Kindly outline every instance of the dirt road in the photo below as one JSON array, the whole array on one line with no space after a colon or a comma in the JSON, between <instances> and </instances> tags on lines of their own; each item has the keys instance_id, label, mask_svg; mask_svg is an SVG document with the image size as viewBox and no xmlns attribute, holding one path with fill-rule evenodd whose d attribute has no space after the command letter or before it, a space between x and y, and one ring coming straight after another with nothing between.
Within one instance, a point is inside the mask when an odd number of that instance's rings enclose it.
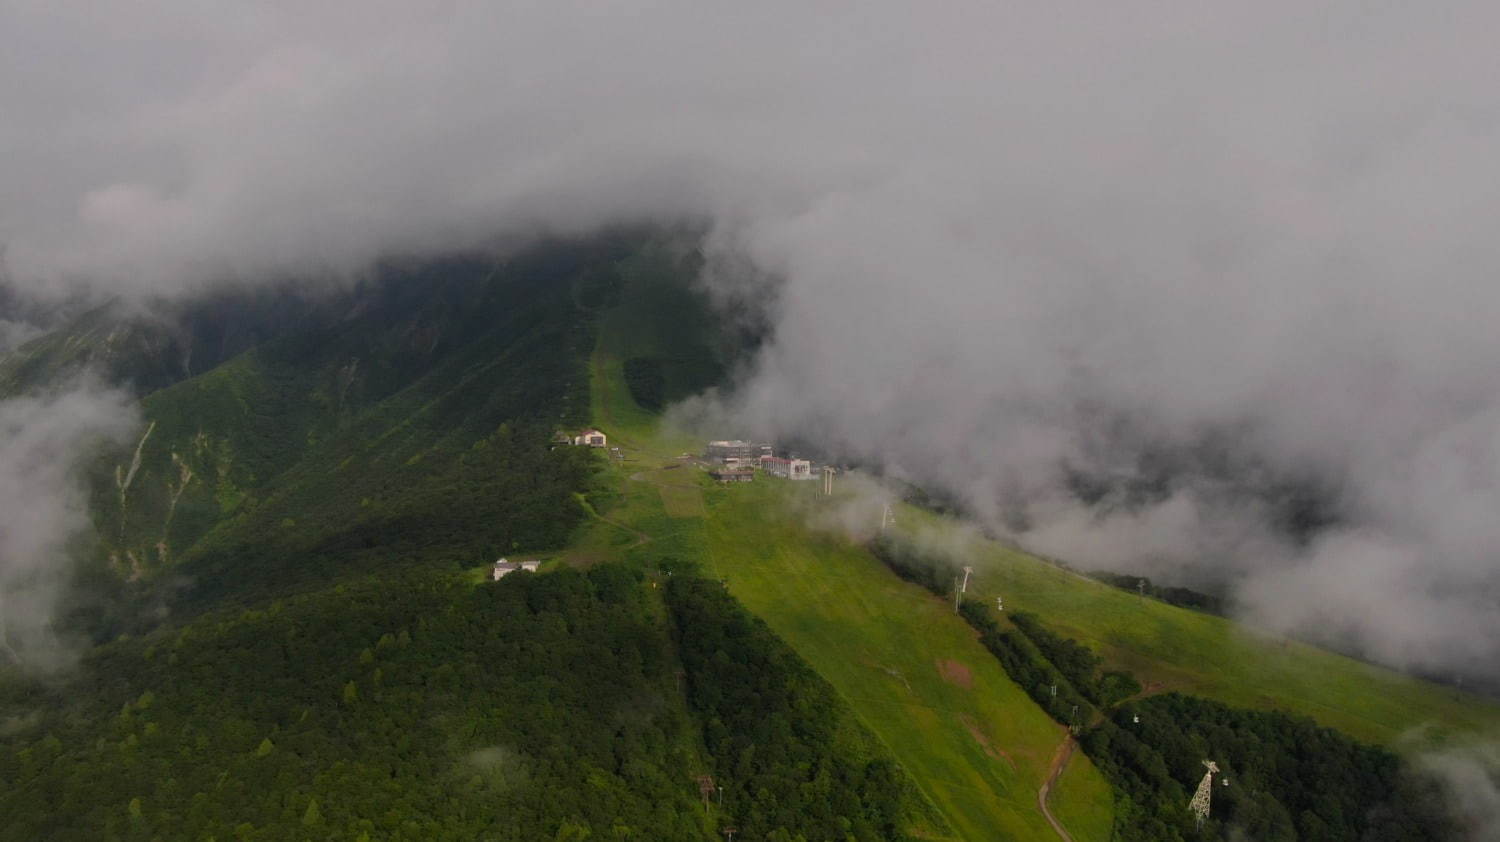
<instances>
[{"instance_id":1,"label":"dirt road","mask_svg":"<svg viewBox=\"0 0 1500 842\"><path fill-rule=\"evenodd\" d=\"M1064 842L1073 842L1072 837L1051 813L1048 804L1049 791L1061 775L1077 745L1076 741L1065 732L1064 739L1055 752L1050 765L1047 778L1038 791L1038 806L1043 815Z\"/></svg>"}]
</instances>

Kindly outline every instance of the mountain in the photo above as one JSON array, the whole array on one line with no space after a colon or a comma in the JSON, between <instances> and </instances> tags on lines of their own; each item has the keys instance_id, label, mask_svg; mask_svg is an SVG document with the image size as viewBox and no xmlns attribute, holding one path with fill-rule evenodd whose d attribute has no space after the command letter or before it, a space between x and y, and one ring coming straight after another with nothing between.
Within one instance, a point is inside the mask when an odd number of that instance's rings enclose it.
<instances>
[{"instance_id":1,"label":"mountain","mask_svg":"<svg viewBox=\"0 0 1500 842\"><path fill-rule=\"evenodd\" d=\"M143 423L135 441L94 454L86 465L93 526L65 622L98 640L72 673L43 680L12 666L0 672L1 839L299 838L358 839L717 838L727 815L754 838L898 839L935 821L907 778L813 671L713 583L617 565L559 566L489 584L488 565L499 554L553 555L564 550L599 493L600 452L553 445L554 434L590 420L589 370L600 314L614 305L626 275L655 272L681 305L707 312L683 280L693 258L650 236L621 234L539 245L501 260L471 257L389 268L365 283L316 295L229 296L150 316L117 304L95 307L0 358L5 393L16 396L88 373L137 393ZM657 388L673 398L722 375L721 363L656 359ZM712 804L703 803L697 777L718 778Z\"/></svg>"},{"instance_id":2,"label":"mountain","mask_svg":"<svg viewBox=\"0 0 1500 842\"><path fill-rule=\"evenodd\" d=\"M974 533L950 515L897 502L886 540L869 540L888 497L854 471L839 474L834 491L768 477L722 487L692 458L702 441L661 424L664 407L728 380L761 339L758 329L718 315L692 283L700 265L690 237L624 230L582 240L542 242L502 258L480 255L386 265L361 282L316 289L231 290L160 307L111 302L76 311L0 358L0 400L89 378L133 393L142 419L133 440L83 455L90 528L74 545L76 578L59 624L90 639L73 671L47 678L0 665L0 839L717 839L732 827L745 839L1231 839L1457 838L1468 826L1437 814L1447 800L1411 757L1500 734L1500 710L1484 700L1290 641L1262 639L1219 617L1118 590ZM1201 826L1185 809L1208 757L1236 783ZM557 445L557 434L600 427L613 450ZM489 579L498 556L540 559L542 571ZM963 565L975 571L966 595L951 585Z\"/></svg>"},{"instance_id":3,"label":"mountain","mask_svg":"<svg viewBox=\"0 0 1500 842\"><path fill-rule=\"evenodd\" d=\"M11 370L68 370L80 358L103 364L140 391L143 428L132 446L99 455L90 474L96 550L88 579L132 592L114 605L124 611L145 604L197 611L226 599L251 602L323 582L354 566L436 562L467 566L512 550L561 546L581 512L572 494L583 489L588 465L579 453L547 449L552 431L584 423L587 399L582 358L591 344L592 318L576 296L639 243L608 238L593 242L543 245L502 262L472 257L385 271L375 280L313 299L273 297L227 321L214 318L216 308L196 309L171 338L144 345L128 338L150 334L139 318L111 324L97 311L17 351ZM90 602L97 637L129 627L129 621ZM198 375L166 365L170 360L207 360L239 345L248 346ZM60 350L89 349L69 358Z\"/></svg>"}]
</instances>

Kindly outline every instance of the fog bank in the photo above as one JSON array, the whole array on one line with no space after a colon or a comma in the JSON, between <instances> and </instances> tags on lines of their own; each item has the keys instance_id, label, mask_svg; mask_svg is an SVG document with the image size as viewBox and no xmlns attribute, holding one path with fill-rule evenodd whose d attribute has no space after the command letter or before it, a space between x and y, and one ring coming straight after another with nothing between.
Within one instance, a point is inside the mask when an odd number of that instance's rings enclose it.
<instances>
[{"instance_id":1,"label":"fog bank","mask_svg":"<svg viewBox=\"0 0 1500 842\"><path fill-rule=\"evenodd\" d=\"M1500 545L1500 331L1500 241L1487 230L1500 213L1494 5L1259 4L1239 9L1159 4L1126 7L867 4L843 17L784 2L711 12L685 1L630 4L209 4L166 1L73 13L54 4L14 2L1 6L0 238L13 282L32 291L85 287L136 294L192 291L211 281L359 274L381 256L433 254L537 232L585 232L607 223L692 221L711 228L709 286L723 298L763 309L774 333L737 391L717 408L748 433L812 439L958 497L981 520L1059 557L1230 585L1251 619L1407 666L1472 672L1500 662L1495 551Z\"/></svg>"},{"instance_id":2,"label":"fog bank","mask_svg":"<svg viewBox=\"0 0 1500 842\"><path fill-rule=\"evenodd\" d=\"M19 662L30 668L53 669L66 664L76 650L52 624L58 603L73 574L74 547L69 543L87 532L89 525L84 486L79 471L83 458L103 444L123 442L138 424L137 411L126 394L79 382L54 393L0 400L0 661Z\"/></svg>"}]
</instances>

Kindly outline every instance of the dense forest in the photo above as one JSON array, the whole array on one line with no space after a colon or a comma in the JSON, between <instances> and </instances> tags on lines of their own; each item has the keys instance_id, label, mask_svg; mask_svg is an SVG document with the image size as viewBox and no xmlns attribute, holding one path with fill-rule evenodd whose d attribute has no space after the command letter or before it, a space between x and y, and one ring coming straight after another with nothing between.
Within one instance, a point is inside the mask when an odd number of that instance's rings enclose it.
<instances>
[{"instance_id":1,"label":"dense forest","mask_svg":"<svg viewBox=\"0 0 1500 842\"><path fill-rule=\"evenodd\" d=\"M1226 606L1222 597L1178 586L1167 586L1154 583L1148 577L1116 573L1109 571L1096 570L1086 573L1090 578L1132 593L1136 593L1178 606L1223 616L1226 612Z\"/></svg>"},{"instance_id":2,"label":"dense forest","mask_svg":"<svg viewBox=\"0 0 1500 842\"><path fill-rule=\"evenodd\" d=\"M1171 693L1127 704L1079 738L1085 751L1123 793L1117 813L1117 837L1123 840L1255 839L1261 842L1360 840L1367 842L1421 842L1461 838L1445 817L1442 792L1433 782L1416 777L1388 750L1356 742L1309 719L1273 712L1235 709L1212 701ZM1211 818L1198 830L1183 810L1205 772L1204 760L1214 760L1220 770L1213 783Z\"/></svg>"},{"instance_id":3,"label":"dense forest","mask_svg":"<svg viewBox=\"0 0 1500 842\"><path fill-rule=\"evenodd\" d=\"M503 554L561 548L584 514L577 495L589 493L596 455L549 446L555 431L582 426L588 413L587 353L592 346L597 315L574 299L579 285L605 283L642 244L638 238L612 235L585 242L545 243L504 260L471 258L389 268L355 290L297 304L275 299L249 314L227 347L244 349L208 370L149 391L142 399L143 427L138 440L97 456L88 473L95 532L68 609L71 622L97 641L146 630L164 615L191 615L232 601L242 606L325 585L349 572L408 566L473 566ZM48 361L55 337L45 337L16 358ZM287 313L280 326L260 311ZM159 371L149 354L136 363ZM115 358L137 352L115 348Z\"/></svg>"},{"instance_id":4,"label":"dense forest","mask_svg":"<svg viewBox=\"0 0 1500 842\"><path fill-rule=\"evenodd\" d=\"M833 839L866 841L906 838L901 828L905 813L916 798L910 781L845 713L833 689L790 650L760 620L749 615L718 582L674 576L667 591L688 681L689 701L704 720L704 740L729 812L744 838L784 842Z\"/></svg>"},{"instance_id":5,"label":"dense forest","mask_svg":"<svg viewBox=\"0 0 1500 842\"><path fill-rule=\"evenodd\" d=\"M176 628L99 647L61 685L6 676L0 694L0 840L220 839L438 840L716 839L722 826L740 826L749 839L902 839L897 819L909 806L910 788L902 772L881 756L805 664L714 584L678 577L667 590L652 587L633 569L603 564L586 572L519 573L477 586L460 575L409 570L367 577L244 612L217 612ZM697 780L705 774L725 789L704 804Z\"/></svg>"},{"instance_id":6,"label":"dense forest","mask_svg":"<svg viewBox=\"0 0 1500 842\"><path fill-rule=\"evenodd\" d=\"M1056 721L1074 730L1084 751L1115 785L1117 797L1114 839L1120 842L1199 842L1246 839L1268 842L1359 840L1363 842L1410 842L1454 838L1439 790L1386 749L1362 744L1309 719L1275 712L1241 710L1177 693L1140 698L1141 685L1127 672L1104 669L1103 659L1082 644L1049 631L1037 615L1008 611L1002 623L988 606L966 599L959 610L1012 679ZM902 541L883 539L872 543L871 550L897 574L949 599L961 562L935 556ZM1199 827L1186 807L1204 773L1203 760L1214 760L1222 771L1214 790L1211 818Z\"/></svg>"},{"instance_id":7,"label":"dense forest","mask_svg":"<svg viewBox=\"0 0 1500 842\"><path fill-rule=\"evenodd\" d=\"M623 361L623 376L633 400L642 408L654 412L662 410L666 405L665 391L666 386L662 360L654 357L633 357Z\"/></svg>"},{"instance_id":8,"label":"dense forest","mask_svg":"<svg viewBox=\"0 0 1500 842\"><path fill-rule=\"evenodd\" d=\"M604 502L597 451L553 445L554 435L589 419L587 358L601 307L610 305L644 240L615 233L584 242L545 243L502 261L474 257L388 268L354 288L315 299L273 294L184 314L175 334L100 308L0 360L0 392L19 390L84 367L106 372L141 396L143 429L129 445L98 454L87 471L95 531L63 622L98 642L72 671L44 678L0 664L0 839L719 840L724 829L778 842L902 840L909 821L940 825L907 777L818 676L716 584L692 578L693 563L681 559L662 588L637 569L607 564L476 583L472 569L500 555L565 547L591 500ZM631 365L632 387L665 402L723 375L712 353ZM655 279L659 296L688 294L669 276Z\"/></svg>"}]
</instances>

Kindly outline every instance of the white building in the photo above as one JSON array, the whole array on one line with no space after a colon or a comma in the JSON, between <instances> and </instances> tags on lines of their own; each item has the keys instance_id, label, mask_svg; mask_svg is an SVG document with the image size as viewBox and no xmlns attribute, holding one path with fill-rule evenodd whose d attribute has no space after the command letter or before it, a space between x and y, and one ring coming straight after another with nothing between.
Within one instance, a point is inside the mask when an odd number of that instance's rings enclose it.
<instances>
[{"instance_id":1,"label":"white building","mask_svg":"<svg viewBox=\"0 0 1500 842\"><path fill-rule=\"evenodd\" d=\"M810 480L815 479L811 469L811 462L807 460L777 457L773 456L762 456L759 461L763 470L774 476L795 480Z\"/></svg>"},{"instance_id":2,"label":"white building","mask_svg":"<svg viewBox=\"0 0 1500 842\"><path fill-rule=\"evenodd\" d=\"M605 434L598 430L592 428L582 432L573 438L573 444L580 446L587 446L599 448L605 448L607 443Z\"/></svg>"},{"instance_id":3,"label":"white building","mask_svg":"<svg viewBox=\"0 0 1500 842\"><path fill-rule=\"evenodd\" d=\"M502 557L494 563L492 571L492 581L497 581L517 570L524 570L530 572L538 572L540 560L526 560L518 563L510 562Z\"/></svg>"}]
</instances>

